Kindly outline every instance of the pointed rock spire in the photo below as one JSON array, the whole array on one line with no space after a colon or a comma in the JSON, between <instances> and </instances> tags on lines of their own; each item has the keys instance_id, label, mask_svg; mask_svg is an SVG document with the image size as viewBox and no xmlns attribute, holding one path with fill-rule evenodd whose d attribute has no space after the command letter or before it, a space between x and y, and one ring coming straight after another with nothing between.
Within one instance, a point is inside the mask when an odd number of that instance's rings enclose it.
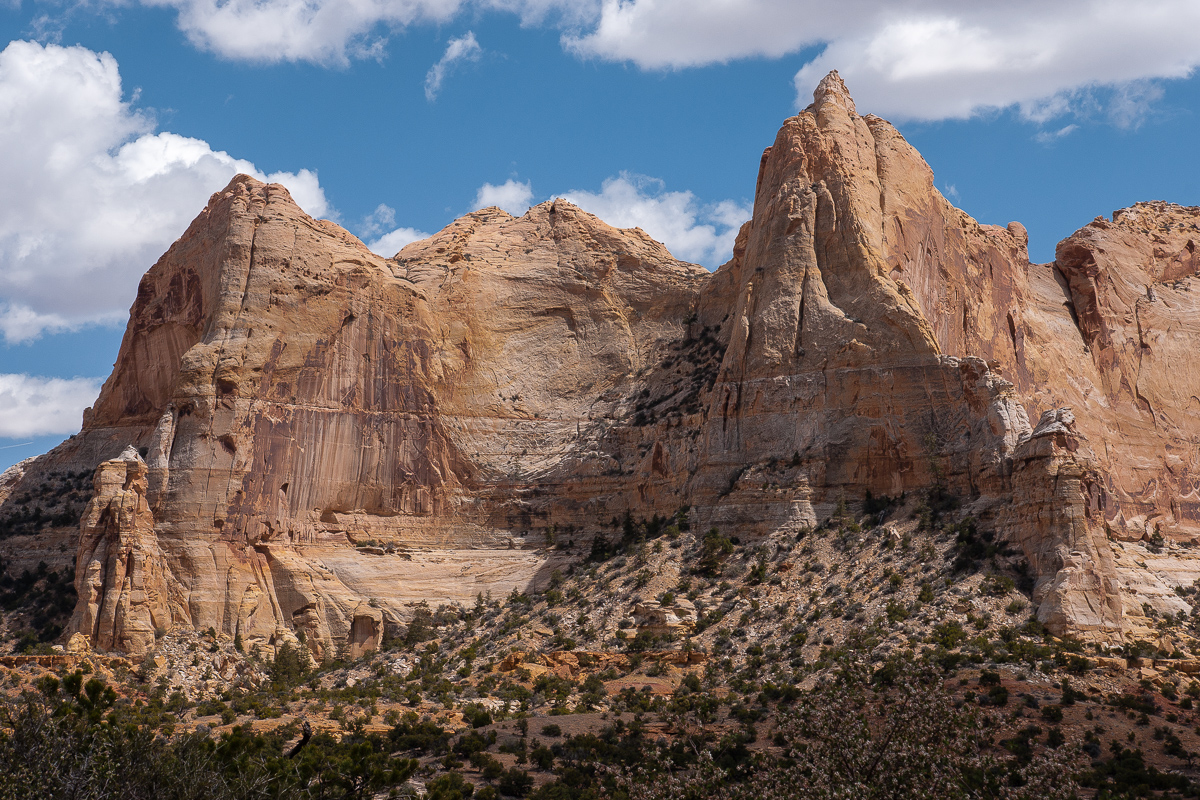
<instances>
[{"instance_id":1,"label":"pointed rock spire","mask_svg":"<svg viewBox=\"0 0 1200 800\"><path fill-rule=\"evenodd\" d=\"M844 82L837 71L833 70L826 75L818 85L814 92L814 100L812 108L816 110L828 102L835 102L851 114L856 114L854 102Z\"/></svg>"}]
</instances>

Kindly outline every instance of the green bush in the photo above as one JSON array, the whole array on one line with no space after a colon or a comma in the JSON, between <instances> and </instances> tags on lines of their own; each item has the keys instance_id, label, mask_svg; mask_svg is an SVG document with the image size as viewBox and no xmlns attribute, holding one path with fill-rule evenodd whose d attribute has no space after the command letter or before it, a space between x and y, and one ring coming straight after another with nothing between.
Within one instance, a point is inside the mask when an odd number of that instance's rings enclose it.
<instances>
[{"instance_id":1,"label":"green bush","mask_svg":"<svg viewBox=\"0 0 1200 800\"><path fill-rule=\"evenodd\" d=\"M526 771L513 767L506 771L497 783L497 789L502 795L521 798L528 794L533 785L533 778Z\"/></svg>"},{"instance_id":2,"label":"green bush","mask_svg":"<svg viewBox=\"0 0 1200 800\"><path fill-rule=\"evenodd\" d=\"M726 557L734 551L734 545L732 540L722 535L717 528L711 528L705 535L702 541L701 548L696 564L696 572L710 578L719 576Z\"/></svg>"},{"instance_id":3,"label":"green bush","mask_svg":"<svg viewBox=\"0 0 1200 800\"><path fill-rule=\"evenodd\" d=\"M308 661L307 654L294 647L288 642L284 642L277 650L269 670L269 676L272 687L276 690L289 689L299 685L305 681L308 671Z\"/></svg>"},{"instance_id":4,"label":"green bush","mask_svg":"<svg viewBox=\"0 0 1200 800\"><path fill-rule=\"evenodd\" d=\"M427 800L468 800L474 792L475 787L467 781L457 772L448 772L433 779L426 784Z\"/></svg>"}]
</instances>

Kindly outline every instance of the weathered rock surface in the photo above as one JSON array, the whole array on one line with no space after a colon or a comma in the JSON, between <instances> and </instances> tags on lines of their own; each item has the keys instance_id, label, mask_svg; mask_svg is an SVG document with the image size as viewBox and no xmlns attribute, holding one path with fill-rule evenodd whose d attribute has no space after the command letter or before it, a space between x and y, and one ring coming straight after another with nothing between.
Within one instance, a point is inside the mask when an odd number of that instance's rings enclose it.
<instances>
[{"instance_id":1,"label":"weathered rock surface","mask_svg":"<svg viewBox=\"0 0 1200 800\"><path fill-rule=\"evenodd\" d=\"M887 121L860 114L835 72L762 155L752 219L739 232L733 259L715 273L679 261L639 230L617 230L562 200L536 206L519 219L493 208L475 212L385 260L336 225L306 217L281 187L238 176L142 280L116 366L79 434L8 481L29 486L45 470L101 466L80 541L80 627L98 647L137 651L162 620L266 642L300 631L314 656L365 652L417 602L469 602L479 593L524 590L572 556L540 548L552 537L581 546L623 512L647 518L690 506L694 525L752 534L806 528L829 516L839 501L945 485L988 527L1022 548L1034 574L1039 616L1057 632L1110 641L1149 630L1144 607L1173 614L1187 607L1171 590L1200 572L1187 544L1200 538L1200 322L1196 248L1200 210L1151 202L1099 219L1061 243L1054 264L1029 264L1024 228L980 225L937 193L930 168ZM1160 536L1170 558L1140 560L1126 550ZM142 552L161 552L162 570L131 584ZM146 459L108 461L132 444Z\"/></svg>"},{"instance_id":2,"label":"weathered rock surface","mask_svg":"<svg viewBox=\"0 0 1200 800\"><path fill-rule=\"evenodd\" d=\"M25 476L26 469L36 461L36 458L27 458L13 465L0 474L0 505L8 500L14 489L18 487Z\"/></svg>"},{"instance_id":3,"label":"weathered rock surface","mask_svg":"<svg viewBox=\"0 0 1200 800\"><path fill-rule=\"evenodd\" d=\"M694 629L697 619L694 605L688 599L676 598L669 603L653 600L644 601L635 605L632 614L639 633L643 631L655 636L682 634Z\"/></svg>"},{"instance_id":4,"label":"weathered rock surface","mask_svg":"<svg viewBox=\"0 0 1200 800\"><path fill-rule=\"evenodd\" d=\"M83 516L76 572L77 607L71 628L86 635L98 649L141 653L155 642L156 637L170 628L178 601L171 603L172 580L157 540L153 516L147 504L147 467L131 445L117 458L102 463L96 471L94 496Z\"/></svg>"},{"instance_id":5,"label":"weathered rock surface","mask_svg":"<svg viewBox=\"0 0 1200 800\"><path fill-rule=\"evenodd\" d=\"M1077 372L1076 412L1088 437L1105 443L1100 460L1108 500L1102 516L1116 538L1137 540L1159 534L1179 541L1200 537L1200 373L1197 363L1197 345L1200 341L1200 255L1200 208L1184 208L1159 202L1143 203L1114 213L1112 221L1099 218L1057 245L1055 267L1067 285L1085 356Z\"/></svg>"},{"instance_id":6,"label":"weathered rock surface","mask_svg":"<svg viewBox=\"0 0 1200 800\"><path fill-rule=\"evenodd\" d=\"M1039 610L1039 618L1054 630L1069 630L1086 635L1122 629L1123 609L1113 555L1103 533L1089 518L1094 516L1098 487L1095 459L1076 429L1074 416L1069 409L1046 410L1033 433L1016 447L1013 459L1013 504L1000 518L1009 538L1021 546L1037 579L1032 597Z\"/></svg>"}]
</instances>

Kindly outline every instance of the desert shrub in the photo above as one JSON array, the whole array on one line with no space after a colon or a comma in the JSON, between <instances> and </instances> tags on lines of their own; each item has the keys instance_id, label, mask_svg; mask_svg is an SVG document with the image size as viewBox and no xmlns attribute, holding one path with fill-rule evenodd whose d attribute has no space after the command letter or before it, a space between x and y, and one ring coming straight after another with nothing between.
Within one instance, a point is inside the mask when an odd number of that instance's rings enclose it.
<instances>
[{"instance_id":1,"label":"desert shrub","mask_svg":"<svg viewBox=\"0 0 1200 800\"><path fill-rule=\"evenodd\" d=\"M253 798L294 798L298 800L365 800L406 781L416 771L417 760L392 757L388 741L376 736L348 735L339 740L325 733L306 738L299 749L288 754L284 749L296 728L261 735L241 726L216 738L197 732L169 737L133 716L145 712L116 705L116 694L97 678L84 683L80 672L62 680L42 683L39 695L27 693L0 706L0 798L102 800L249 800Z\"/></svg>"},{"instance_id":2,"label":"desert shrub","mask_svg":"<svg viewBox=\"0 0 1200 800\"><path fill-rule=\"evenodd\" d=\"M515 767L511 767L500 777L497 783L497 788L501 795L513 797L526 797L533 785L533 778L525 771Z\"/></svg>"},{"instance_id":3,"label":"desert shrub","mask_svg":"<svg viewBox=\"0 0 1200 800\"><path fill-rule=\"evenodd\" d=\"M612 797L624 795L652 800L690 800L709 797L731 800L802 800L836 797L971 800L1065 800L1078 796L1079 786L1073 778L1077 755L1070 747L1046 750L1036 748L1031 734L1022 740L1029 747L1019 758L986 751L979 746L985 726L995 723L969 707L959 708L943 688L940 674L910 663L898 663L891 680L873 683L868 666L844 661L836 675L820 685L790 709L780 713L774 743L785 751L782 758L741 754L731 760L710 745L691 769L681 770L662 746L639 766L620 770Z\"/></svg>"},{"instance_id":4,"label":"desert shrub","mask_svg":"<svg viewBox=\"0 0 1200 800\"><path fill-rule=\"evenodd\" d=\"M1081 778L1081 785L1099 790L1101 797L1145 797L1156 791L1175 790L1193 795L1197 786L1182 775L1164 773L1145 763L1141 749L1130 750L1114 746L1114 752L1112 757L1097 764Z\"/></svg>"},{"instance_id":5,"label":"desert shrub","mask_svg":"<svg viewBox=\"0 0 1200 800\"><path fill-rule=\"evenodd\" d=\"M954 556L952 568L955 572L969 571L977 568L984 560L992 558L1001 550L994 540L995 536L993 531L980 531L973 517L966 517L951 529L956 534Z\"/></svg>"},{"instance_id":6,"label":"desert shrub","mask_svg":"<svg viewBox=\"0 0 1200 800\"><path fill-rule=\"evenodd\" d=\"M45 562L40 562L34 571L24 570L14 577L0 561L0 608L7 612L19 611L30 628L18 634L15 649L18 653L35 654L50 654L49 643L60 636L76 604L76 593L74 587L74 570L50 571Z\"/></svg>"},{"instance_id":7,"label":"desert shrub","mask_svg":"<svg viewBox=\"0 0 1200 800\"><path fill-rule=\"evenodd\" d=\"M467 781L457 772L449 772L432 779L426 786L427 800L466 800L471 797L474 792L475 787Z\"/></svg>"},{"instance_id":8,"label":"desert shrub","mask_svg":"<svg viewBox=\"0 0 1200 800\"><path fill-rule=\"evenodd\" d=\"M426 754L440 754L446 751L451 737L450 733L430 720L421 721L415 712L410 711L405 713L388 733L388 738L394 751L413 751Z\"/></svg>"},{"instance_id":9,"label":"desert shrub","mask_svg":"<svg viewBox=\"0 0 1200 800\"><path fill-rule=\"evenodd\" d=\"M886 517L888 512L896 505L904 501L904 493L896 497L892 497L885 495L874 496L870 490L867 490L865 496L863 504L863 513L875 517L878 522L882 522Z\"/></svg>"},{"instance_id":10,"label":"desert shrub","mask_svg":"<svg viewBox=\"0 0 1200 800\"><path fill-rule=\"evenodd\" d=\"M413 616L409 623L403 642L406 647L411 648L432 638L433 615L427 604L423 602L415 607Z\"/></svg>"},{"instance_id":11,"label":"desert shrub","mask_svg":"<svg viewBox=\"0 0 1200 800\"><path fill-rule=\"evenodd\" d=\"M475 703L471 703L464 707L462 712L465 721L469 723L473 728L480 728L492 724L493 720L491 715L487 708Z\"/></svg>"}]
</instances>

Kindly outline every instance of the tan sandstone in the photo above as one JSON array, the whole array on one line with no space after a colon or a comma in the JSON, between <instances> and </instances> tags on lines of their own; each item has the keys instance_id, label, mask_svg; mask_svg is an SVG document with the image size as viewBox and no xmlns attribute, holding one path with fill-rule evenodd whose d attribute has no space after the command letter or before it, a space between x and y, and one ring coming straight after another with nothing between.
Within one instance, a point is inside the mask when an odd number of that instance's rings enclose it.
<instances>
[{"instance_id":1,"label":"tan sandstone","mask_svg":"<svg viewBox=\"0 0 1200 800\"><path fill-rule=\"evenodd\" d=\"M282 631L300 633L314 658L367 652L418 603L461 603L539 585L575 555L545 547L551 538L579 552L621 514L668 517L688 506L693 524L747 536L812 527L845 502L945 485L987 527L1021 548L1033 571L1038 615L1057 633L1104 641L1152 635L1146 609L1172 614L1189 608L1173 590L1200 577L1191 541L1200 542L1200 340L1196 248L1200 210L1149 202L1097 220L1061 243L1054 264L1030 264L1024 227L981 225L940 196L928 166L889 122L860 114L835 72L817 87L812 106L785 122L760 163L752 217L738 235L732 260L714 273L679 261L640 230L618 230L562 200L540 204L518 219L496 208L479 210L384 260L340 227L307 217L282 188L239 175L142 279L116 366L77 436L4 480L10 493L51 469L99 469L79 545L77 626L101 649L144 650L160 626L185 625L269 643ZM646 607L645 625L683 625L686 613ZM1138 549L1155 537L1162 537L1167 556L1140 559Z\"/></svg>"}]
</instances>

